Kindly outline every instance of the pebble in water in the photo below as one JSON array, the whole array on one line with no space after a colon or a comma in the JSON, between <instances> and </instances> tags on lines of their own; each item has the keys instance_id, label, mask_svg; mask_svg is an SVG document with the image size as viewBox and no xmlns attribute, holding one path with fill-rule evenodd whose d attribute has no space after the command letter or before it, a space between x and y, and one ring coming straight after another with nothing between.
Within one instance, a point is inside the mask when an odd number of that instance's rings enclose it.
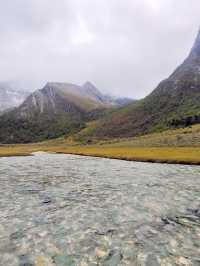
<instances>
[{"instance_id":1,"label":"pebble in water","mask_svg":"<svg viewBox=\"0 0 200 266\"><path fill-rule=\"evenodd\" d=\"M149 254L146 259L146 265L144 266L160 266L160 264L157 257L153 254Z\"/></svg>"},{"instance_id":2,"label":"pebble in water","mask_svg":"<svg viewBox=\"0 0 200 266\"><path fill-rule=\"evenodd\" d=\"M102 258L106 256L107 254L107 252L99 248L96 248L95 253L96 257L98 258Z\"/></svg>"},{"instance_id":3,"label":"pebble in water","mask_svg":"<svg viewBox=\"0 0 200 266\"><path fill-rule=\"evenodd\" d=\"M36 266L55 266L55 265L52 260L52 259L42 256L39 256L36 260L35 264L33 265Z\"/></svg>"}]
</instances>

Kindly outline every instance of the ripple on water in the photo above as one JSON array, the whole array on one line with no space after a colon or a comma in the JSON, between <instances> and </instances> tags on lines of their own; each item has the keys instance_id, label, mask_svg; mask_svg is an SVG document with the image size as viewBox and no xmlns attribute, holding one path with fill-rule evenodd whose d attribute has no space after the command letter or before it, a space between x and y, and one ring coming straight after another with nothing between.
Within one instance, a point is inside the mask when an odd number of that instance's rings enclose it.
<instances>
[{"instance_id":1,"label":"ripple on water","mask_svg":"<svg viewBox=\"0 0 200 266\"><path fill-rule=\"evenodd\" d=\"M39 152L29 157L13 157L1 159L0 174L0 265L5 266L29 266L33 265L40 266L71 266L76 265L83 266L106 265L110 266L121 265L167 266L172 265L200 265L200 166L192 166L166 165L134 162L68 155L43 153Z\"/></svg>"}]
</instances>

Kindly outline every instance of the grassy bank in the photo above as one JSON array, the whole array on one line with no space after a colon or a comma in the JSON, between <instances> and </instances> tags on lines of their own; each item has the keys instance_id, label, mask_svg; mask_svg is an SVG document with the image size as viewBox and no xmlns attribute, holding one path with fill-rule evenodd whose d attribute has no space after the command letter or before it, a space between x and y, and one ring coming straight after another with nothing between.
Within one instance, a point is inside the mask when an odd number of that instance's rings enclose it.
<instances>
[{"instance_id":1,"label":"grassy bank","mask_svg":"<svg viewBox=\"0 0 200 266\"><path fill-rule=\"evenodd\" d=\"M151 134L135 138L107 141L101 141L91 145L80 145L80 143L76 143L71 139L60 138L58 139L35 144L7 145L0 145L0 157L11 156L29 155L33 152L40 151L74 154L112 158L127 160L139 161L154 162L169 163L192 164L200 165L200 125L190 128L174 130Z\"/></svg>"},{"instance_id":2,"label":"grassy bank","mask_svg":"<svg viewBox=\"0 0 200 266\"><path fill-rule=\"evenodd\" d=\"M152 162L175 163L186 164L195 164L200 165L200 148L196 147L140 147L117 147L111 146L107 147L102 145L91 146L87 145L82 146L76 145L77 146L61 145L36 145L19 145L3 147L0 148L0 156L20 156L29 155L33 152L40 151L53 152L71 154L85 155L90 156L94 156L127 160L139 161Z\"/></svg>"},{"instance_id":3,"label":"grassy bank","mask_svg":"<svg viewBox=\"0 0 200 266\"><path fill-rule=\"evenodd\" d=\"M175 148L173 147L168 148L164 147L153 147L149 148L139 147L115 147L93 146L78 146L76 147L54 147L47 149L50 151L58 152L62 153L73 154L92 156L119 159L124 160L136 161L151 162L170 163L189 164L200 165L200 148L184 147Z\"/></svg>"}]
</instances>

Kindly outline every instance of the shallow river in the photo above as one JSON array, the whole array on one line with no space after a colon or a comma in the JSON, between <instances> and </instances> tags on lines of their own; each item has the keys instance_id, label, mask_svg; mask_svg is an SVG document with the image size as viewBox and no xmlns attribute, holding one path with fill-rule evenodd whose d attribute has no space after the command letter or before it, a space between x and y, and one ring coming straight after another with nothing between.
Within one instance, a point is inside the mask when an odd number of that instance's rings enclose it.
<instances>
[{"instance_id":1,"label":"shallow river","mask_svg":"<svg viewBox=\"0 0 200 266\"><path fill-rule=\"evenodd\" d=\"M109 266L122 265L152 266L189 265L200 265L200 166L187 166L145 163L57 154L38 153L33 156L27 157L20 157L0 158L0 266L30 266L34 265L41 266L71 266L75 265L86 266L105 265Z\"/></svg>"}]
</instances>

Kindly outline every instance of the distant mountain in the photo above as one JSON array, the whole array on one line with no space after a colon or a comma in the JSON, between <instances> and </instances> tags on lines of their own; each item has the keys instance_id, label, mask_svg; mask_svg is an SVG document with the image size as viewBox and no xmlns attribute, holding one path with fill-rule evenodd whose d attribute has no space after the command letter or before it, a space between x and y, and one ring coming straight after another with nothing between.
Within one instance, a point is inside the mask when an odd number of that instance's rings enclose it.
<instances>
[{"instance_id":1,"label":"distant mountain","mask_svg":"<svg viewBox=\"0 0 200 266\"><path fill-rule=\"evenodd\" d=\"M51 82L46 84L44 88L36 91L29 96L19 108L17 112L21 116L26 117L34 115L36 112L42 114L49 113L50 115L54 114L65 113L69 113L75 111L75 110L81 113L89 111L96 109L103 108L107 107L107 104L103 102L97 100L88 93L86 93L83 87L76 85L68 83L55 83Z\"/></svg>"},{"instance_id":2,"label":"distant mountain","mask_svg":"<svg viewBox=\"0 0 200 266\"><path fill-rule=\"evenodd\" d=\"M14 110L7 113L0 117L0 143L26 142L37 141L57 137L63 135L68 135L78 131L85 126L85 122L99 118L110 108L118 104L113 101L107 99L95 86L88 82L82 86L66 83L58 83L52 82L46 84L44 88L36 91L29 96L19 107Z\"/></svg>"},{"instance_id":3,"label":"distant mountain","mask_svg":"<svg viewBox=\"0 0 200 266\"><path fill-rule=\"evenodd\" d=\"M105 118L102 119L94 129L90 133L91 137L103 138L110 137L129 137L154 131L159 131L167 128L187 126L196 123L200 123L200 30L193 47L188 57L174 72L169 78L161 82L153 92L145 98L139 101L131 103L121 108L114 111Z\"/></svg>"},{"instance_id":4,"label":"distant mountain","mask_svg":"<svg viewBox=\"0 0 200 266\"><path fill-rule=\"evenodd\" d=\"M114 97L106 94L102 94L92 83L88 82L86 82L82 87L82 89L85 93L87 96L92 98L98 102L100 102L104 104L106 104L110 106L121 106L125 105L130 102L134 100L129 98L124 98Z\"/></svg>"},{"instance_id":5,"label":"distant mountain","mask_svg":"<svg viewBox=\"0 0 200 266\"><path fill-rule=\"evenodd\" d=\"M0 112L19 106L25 99L28 95L29 93L25 91L21 90L17 90L7 83L0 82Z\"/></svg>"},{"instance_id":6,"label":"distant mountain","mask_svg":"<svg viewBox=\"0 0 200 266\"><path fill-rule=\"evenodd\" d=\"M129 98L123 97L125 98L121 97L117 97L119 98L115 98L115 101L114 99L116 106L117 104L120 108L120 106L124 106L127 105L127 104L132 102L132 103L137 101Z\"/></svg>"},{"instance_id":7,"label":"distant mountain","mask_svg":"<svg viewBox=\"0 0 200 266\"><path fill-rule=\"evenodd\" d=\"M105 99L103 94L90 82L86 82L81 88L82 92L88 97L98 102L103 103L107 103L107 101Z\"/></svg>"}]
</instances>

